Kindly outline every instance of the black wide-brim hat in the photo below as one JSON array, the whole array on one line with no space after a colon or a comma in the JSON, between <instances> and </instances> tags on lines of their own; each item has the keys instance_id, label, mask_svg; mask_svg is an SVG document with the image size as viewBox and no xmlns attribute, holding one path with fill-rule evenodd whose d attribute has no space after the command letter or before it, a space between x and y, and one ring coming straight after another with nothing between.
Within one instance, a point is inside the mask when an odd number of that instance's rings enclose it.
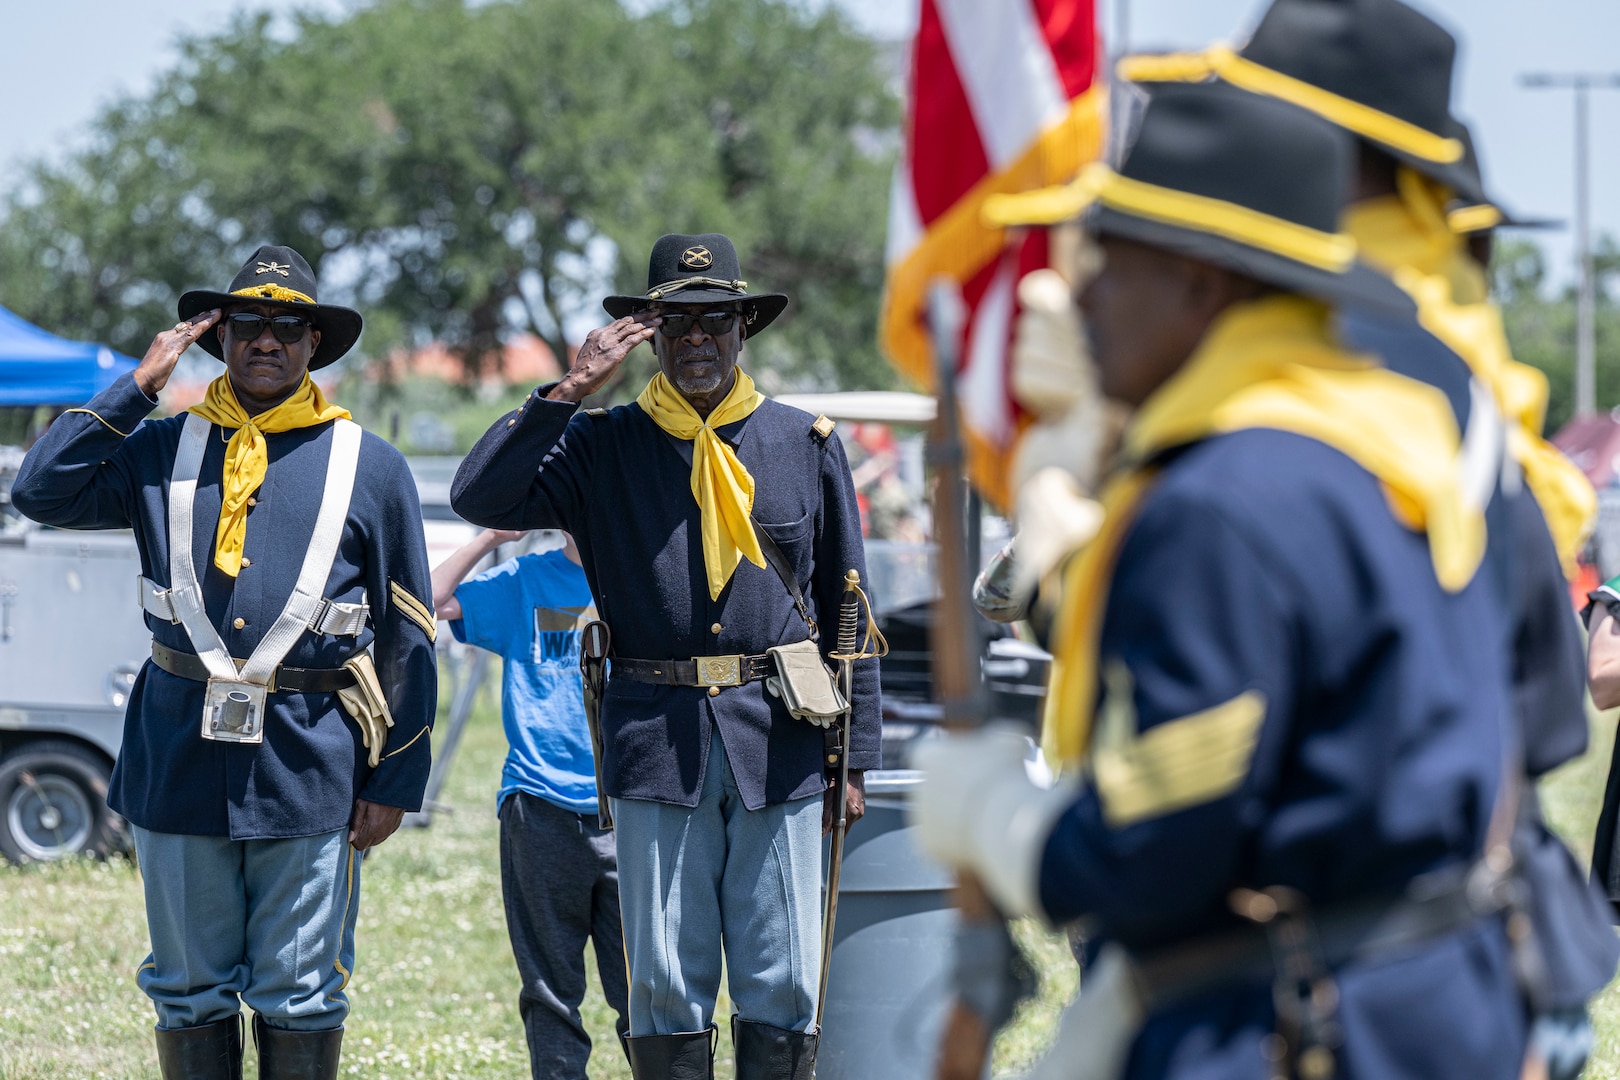
<instances>
[{"instance_id":1,"label":"black wide-brim hat","mask_svg":"<svg viewBox=\"0 0 1620 1080\"><path fill-rule=\"evenodd\" d=\"M1447 207L1447 221L1454 232L1463 235L1485 232L1497 229L1524 229L1537 230L1562 228L1565 222L1555 219L1522 217L1508 210L1498 200L1482 201L1476 198L1459 197ZM1481 168L1476 145L1467 126L1458 121L1455 132L1465 147L1463 166L1475 180L1478 188L1482 191Z\"/></svg>"},{"instance_id":2,"label":"black wide-brim hat","mask_svg":"<svg viewBox=\"0 0 1620 1080\"><path fill-rule=\"evenodd\" d=\"M611 295L601 302L605 310L616 319L641 311L658 302L686 304L742 303L744 337L753 337L777 318L788 304L788 296L778 293L747 293L748 283L741 279L740 265L733 242L723 234L665 234L654 245L649 260L647 292L641 296Z\"/></svg>"},{"instance_id":3,"label":"black wide-brim hat","mask_svg":"<svg viewBox=\"0 0 1620 1080\"><path fill-rule=\"evenodd\" d=\"M307 261L291 247L268 245L259 247L240 269L226 291L194 290L183 293L178 302L178 316L185 321L213 308L227 309L247 303L281 305L307 318L322 337L308 364L311 371L334 363L354 346L364 328L361 314L349 308L318 303L316 278ZM210 330L199 337L195 343L217 359L224 359L220 337Z\"/></svg>"},{"instance_id":4,"label":"black wide-brim hat","mask_svg":"<svg viewBox=\"0 0 1620 1080\"><path fill-rule=\"evenodd\" d=\"M1264 283L1337 306L1402 316L1415 310L1411 298L1388 278L1357 260L1355 240L1336 230L1355 148L1346 133L1303 109L1220 82L1153 85L1134 143L1117 172L1101 164L1090 165L1071 186L987 200L985 214L995 225L1052 224L1080 216L1095 235L1121 237L1219 266Z\"/></svg>"},{"instance_id":5,"label":"black wide-brim hat","mask_svg":"<svg viewBox=\"0 0 1620 1080\"><path fill-rule=\"evenodd\" d=\"M1449 108L1457 42L1447 30L1399 0L1275 0L1241 50L1218 46L1197 54L1130 57L1120 63L1120 74L1135 81L1197 80L1213 75L1244 89L1283 99L1309 110L1379 147L1398 161L1439 182L1470 204L1489 202L1476 169L1470 170Z\"/></svg>"}]
</instances>

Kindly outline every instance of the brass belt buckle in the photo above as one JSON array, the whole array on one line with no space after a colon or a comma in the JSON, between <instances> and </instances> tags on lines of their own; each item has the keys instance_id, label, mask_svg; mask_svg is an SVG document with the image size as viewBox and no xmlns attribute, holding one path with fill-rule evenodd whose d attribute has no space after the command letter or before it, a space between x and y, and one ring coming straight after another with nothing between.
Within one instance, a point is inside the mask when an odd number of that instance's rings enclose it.
<instances>
[{"instance_id":1,"label":"brass belt buckle","mask_svg":"<svg viewBox=\"0 0 1620 1080\"><path fill-rule=\"evenodd\" d=\"M742 671L742 654L734 654L721 656L693 657L698 685L707 687L714 686L739 686L743 684Z\"/></svg>"}]
</instances>

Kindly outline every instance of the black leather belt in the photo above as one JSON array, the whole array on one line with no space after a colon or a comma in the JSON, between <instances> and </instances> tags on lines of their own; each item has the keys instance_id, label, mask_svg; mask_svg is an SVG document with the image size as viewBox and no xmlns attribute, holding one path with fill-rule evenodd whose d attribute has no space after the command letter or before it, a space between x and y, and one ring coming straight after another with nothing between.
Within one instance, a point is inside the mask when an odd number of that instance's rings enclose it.
<instances>
[{"instance_id":1,"label":"black leather belt","mask_svg":"<svg viewBox=\"0 0 1620 1080\"><path fill-rule=\"evenodd\" d=\"M1497 914L1504 907L1503 898L1466 871L1441 871L1419 879L1411 893L1379 901L1333 906L1307 916L1313 954L1331 970L1355 961L1375 962L1382 956L1417 947ZM1248 926L1131 956L1138 989L1150 1008L1164 1007L1234 982L1271 980L1277 976L1277 945L1261 927Z\"/></svg>"},{"instance_id":2,"label":"black leather belt","mask_svg":"<svg viewBox=\"0 0 1620 1080\"><path fill-rule=\"evenodd\" d=\"M775 674L775 665L768 654L731 654L723 656L697 657L685 660L650 660L612 657L610 661L610 678L621 677L635 681L667 685L702 687L743 685Z\"/></svg>"},{"instance_id":3,"label":"black leather belt","mask_svg":"<svg viewBox=\"0 0 1620 1080\"><path fill-rule=\"evenodd\" d=\"M276 668L268 685L269 692L329 693L355 685L355 676L347 669L303 669L283 665ZM154 640L152 644L152 660L160 668L173 675L195 681L206 682L212 677L205 664L197 655L169 648Z\"/></svg>"}]
</instances>

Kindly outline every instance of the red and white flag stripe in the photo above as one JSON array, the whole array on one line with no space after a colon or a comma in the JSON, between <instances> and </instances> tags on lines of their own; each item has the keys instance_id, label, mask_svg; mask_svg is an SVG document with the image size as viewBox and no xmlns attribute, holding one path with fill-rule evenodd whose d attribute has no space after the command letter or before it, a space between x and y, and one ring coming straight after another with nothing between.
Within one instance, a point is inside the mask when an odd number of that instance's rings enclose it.
<instances>
[{"instance_id":1,"label":"red and white flag stripe","mask_svg":"<svg viewBox=\"0 0 1620 1080\"><path fill-rule=\"evenodd\" d=\"M913 48L906 139L891 196L883 334L884 348L899 369L921 385L933 385L932 353L923 314L930 280L941 273L959 282L970 313L958 376L970 472L977 486L995 503L1007 505L1006 468L1022 419L1010 394L1007 359L1017 307L1015 293L1018 279L1048 262L1045 232L1036 229L1009 246L1004 230L984 226L979 213L986 196L1065 183L1098 154L1102 143L1104 103L1097 81L1099 49L1094 0L922 0Z\"/></svg>"}]
</instances>

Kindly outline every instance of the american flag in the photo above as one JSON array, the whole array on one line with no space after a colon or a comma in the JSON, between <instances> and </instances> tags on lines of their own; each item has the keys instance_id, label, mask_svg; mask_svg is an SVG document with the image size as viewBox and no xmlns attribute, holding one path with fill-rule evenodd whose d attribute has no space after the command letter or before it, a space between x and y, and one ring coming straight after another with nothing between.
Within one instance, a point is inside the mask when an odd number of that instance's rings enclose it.
<instances>
[{"instance_id":1,"label":"american flag","mask_svg":"<svg viewBox=\"0 0 1620 1080\"><path fill-rule=\"evenodd\" d=\"M899 370L921 386L933 386L933 357L925 319L927 290L937 274L959 282L969 314L960 353L958 391L971 480L994 505L1008 506L1007 467L1024 419L1010 392L1007 358L1017 312L1016 285L1024 274L1050 264L1045 230L1033 230L1010 241L1005 230L985 226L979 213L987 196L1066 183L1101 152L1106 84L1098 82L1100 47L1094 0L921 0L918 27L911 55L907 130L891 198L882 335L884 349Z\"/></svg>"}]
</instances>

